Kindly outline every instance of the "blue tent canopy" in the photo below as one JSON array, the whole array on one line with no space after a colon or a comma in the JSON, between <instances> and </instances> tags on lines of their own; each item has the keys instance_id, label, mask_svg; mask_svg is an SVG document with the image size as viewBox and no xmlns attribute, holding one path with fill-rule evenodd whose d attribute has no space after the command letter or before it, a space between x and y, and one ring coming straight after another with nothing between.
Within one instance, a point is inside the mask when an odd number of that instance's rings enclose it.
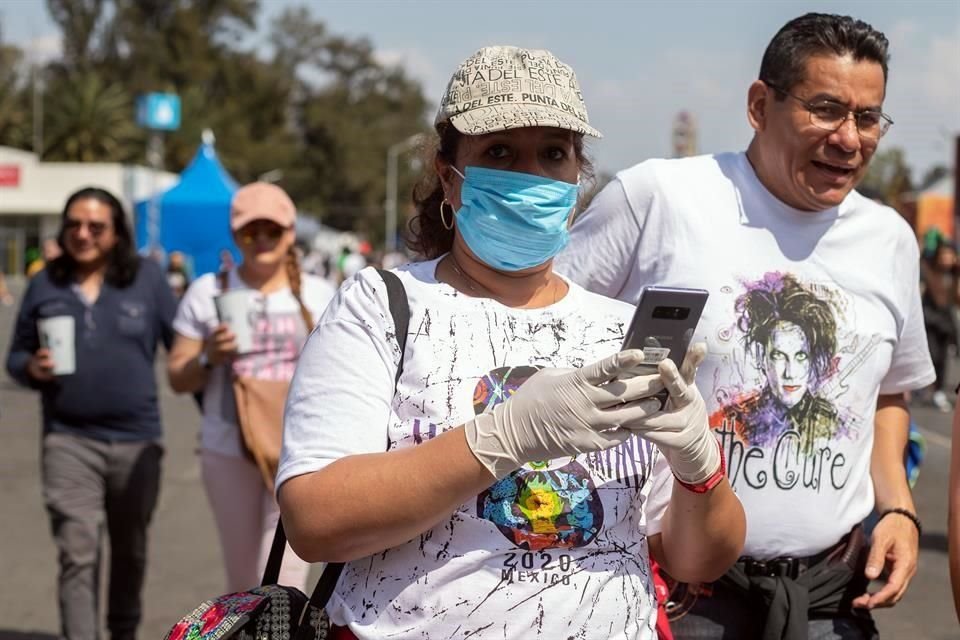
<instances>
[{"instance_id":1,"label":"blue tent canopy","mask_svg":"<svg viewBox=\"0 0 960 640\"><path fill-rule=\"evenodd\" d=\"M220 163L212 144L203 142L189 165L182 173L179 183L159 196L159 242L167 255L173 251L183 252L192 264L195 276L219 270L221 250L228 249L238 260L239 254L229 229L230 202L238 187ZM136 202L136 241L139 249L145 249L149 240L147 232L149 201Z\"/></svg>"}]
</instances>

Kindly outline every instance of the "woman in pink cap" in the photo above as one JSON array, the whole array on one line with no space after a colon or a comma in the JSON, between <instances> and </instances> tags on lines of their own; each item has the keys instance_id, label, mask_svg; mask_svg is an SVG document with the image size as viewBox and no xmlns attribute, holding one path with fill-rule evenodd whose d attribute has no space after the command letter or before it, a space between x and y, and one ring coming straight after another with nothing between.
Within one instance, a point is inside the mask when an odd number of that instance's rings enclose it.
<instances>
[{"instance_id":1,"label":"woman in pink cap","mask_svg":"<svg viewBox=\"0 0 960 640\"><path fill-rule=\"evenodd\" d=\"M305 338L335 292L330 284L318 277L301 273L294 248L296 207L287 194L275 185L258 182L239 189L231 202L231 230L242 255L242 262L225 273L204 275L193 282L183 297L174 324L176 335L167 365L170 384L176 392L203 392L203 416L200 438L201 473L218 528L225 564L229 591L247 590L259 584L278 517L278 508L271 491L254 462L245 453L238 422L232 380L236 377L289 382ZM219 319L215 299L225 291L250 291L247 311L249 334L239 335ZM309 565L287 552L279 582L301 588L305 586Z\"/></svg>"}]
</instances>

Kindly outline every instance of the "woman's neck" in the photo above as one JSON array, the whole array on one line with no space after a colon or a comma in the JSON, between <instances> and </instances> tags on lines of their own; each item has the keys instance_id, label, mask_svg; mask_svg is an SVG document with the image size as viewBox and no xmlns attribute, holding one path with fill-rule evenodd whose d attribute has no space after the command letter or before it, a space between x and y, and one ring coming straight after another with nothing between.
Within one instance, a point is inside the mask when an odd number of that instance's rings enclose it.
<instances>
[{"instance_id":1,"label":"woman's neck","mask_svg":"<svg viewBox=\"0 0 960 640\"><path fill-rule=\"evenodd\" d=\"M566 282L552 271L552 262L535 271L518 274L507 274L496 271L481 262L455 243L447 257L442 260L438 268L441 278L462 293L469 296L491 298L506 306L516 308L541 308L551 305L564 297L569 288Z\"/></svg>"},{"instance_id":2,"label":"woman's neck","mask_svg":"<svg viewBox=\"0 0 960 640\"><path fill-rule=\"evenodd\" d=\"M264 267L244 262L238 268L238 274L240 278L246 285L263 293L269 293L289 287L289 280L284 263Z\"/></svg>"}]
</instances>

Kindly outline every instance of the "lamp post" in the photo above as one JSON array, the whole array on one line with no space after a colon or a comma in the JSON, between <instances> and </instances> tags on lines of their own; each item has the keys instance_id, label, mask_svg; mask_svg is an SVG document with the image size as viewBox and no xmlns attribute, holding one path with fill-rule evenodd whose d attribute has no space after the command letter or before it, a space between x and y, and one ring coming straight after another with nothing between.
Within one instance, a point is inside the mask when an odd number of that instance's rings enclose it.
<instances>
[{"instance_id":1,"label":"lamp post","mask_svg":"<svg viewBox=\"0 0 960 640\"><path fill-rule=\"evenodd\" d=\"M42 67L35 63L32 67L32 103L33 137L32 146L38 160L42 160L43 152L43 102L45 86Z\"/></svg>"},{"instance_id":2,"label":"lamp post","mask_svg":"<svg viewBox=\"0 0 960 640\"><path fill-rule=\"evenodd\" d=\"M388 147L387 160L385 206L385 252L392 252L396 250L397 205L398 173L397 163L399 154L416 146L421 141L421 134L418 133L410 136L404 140Z\"/></svg>"},{"instance_id":3,"label":"lamp post","mask_svg":"<svg viewBox=\"0 0 960 640\"><path fill-rule=\"evenodd\" d=\"M32 108L32 149L38 160L43 160L44 134L43 128L44 112L44 100L46 87L45 78L45 61L49 60L50 52L44 50L43 46L35 39L26 47L27 59L31 76Z\"/></svg>"}]
</instances>

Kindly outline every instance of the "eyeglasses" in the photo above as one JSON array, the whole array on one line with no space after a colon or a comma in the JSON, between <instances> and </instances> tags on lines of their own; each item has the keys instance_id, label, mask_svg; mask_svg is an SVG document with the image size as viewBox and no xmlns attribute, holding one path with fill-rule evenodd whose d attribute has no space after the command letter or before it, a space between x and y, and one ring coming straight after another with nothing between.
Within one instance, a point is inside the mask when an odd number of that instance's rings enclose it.
<instances>
[{"instance_id":1,"label":"eyeglasses","mask_svg":"<svg viewBox=\"0 0 960 640\"><path fill-rule=\"evenodd\" d=\"M258 236L266 236L270 241L278 241L289 228L268 222L264 224L253 223L246 225L237 231L240 238L245 244L252 244Z\"/></svg>"},{"instance_id":2,"label":"eyeglasses","mask_svg":"<svg viewBox=\"0 0 960 640\"><path fill-rule=\"evenodd\" d=\"M91 236L98 237L105 233L110 227L107 223L101 222L87 222L68 218L64 221L63 226L64 230L68 232L75 232L85 226L86 226Z\"/></svg>"},{"instance_id":3,"label":"eyeglasses","mask_svg":"<svg viewBox=\"0 0 960 640\"><path fill-rule=\"evenodd\" d=\"M893 123L892 118L878 110L869 109L860 111L853 111L843 104L830 100L824 100L813 103L800 98L769 82L763 81L770 88L801 103L809 113L811 124L826 131L835 132L846 122L848 117L852 114L858 132L861 137L876 141L885 134Z\"/></svg>"}]
</instances>

